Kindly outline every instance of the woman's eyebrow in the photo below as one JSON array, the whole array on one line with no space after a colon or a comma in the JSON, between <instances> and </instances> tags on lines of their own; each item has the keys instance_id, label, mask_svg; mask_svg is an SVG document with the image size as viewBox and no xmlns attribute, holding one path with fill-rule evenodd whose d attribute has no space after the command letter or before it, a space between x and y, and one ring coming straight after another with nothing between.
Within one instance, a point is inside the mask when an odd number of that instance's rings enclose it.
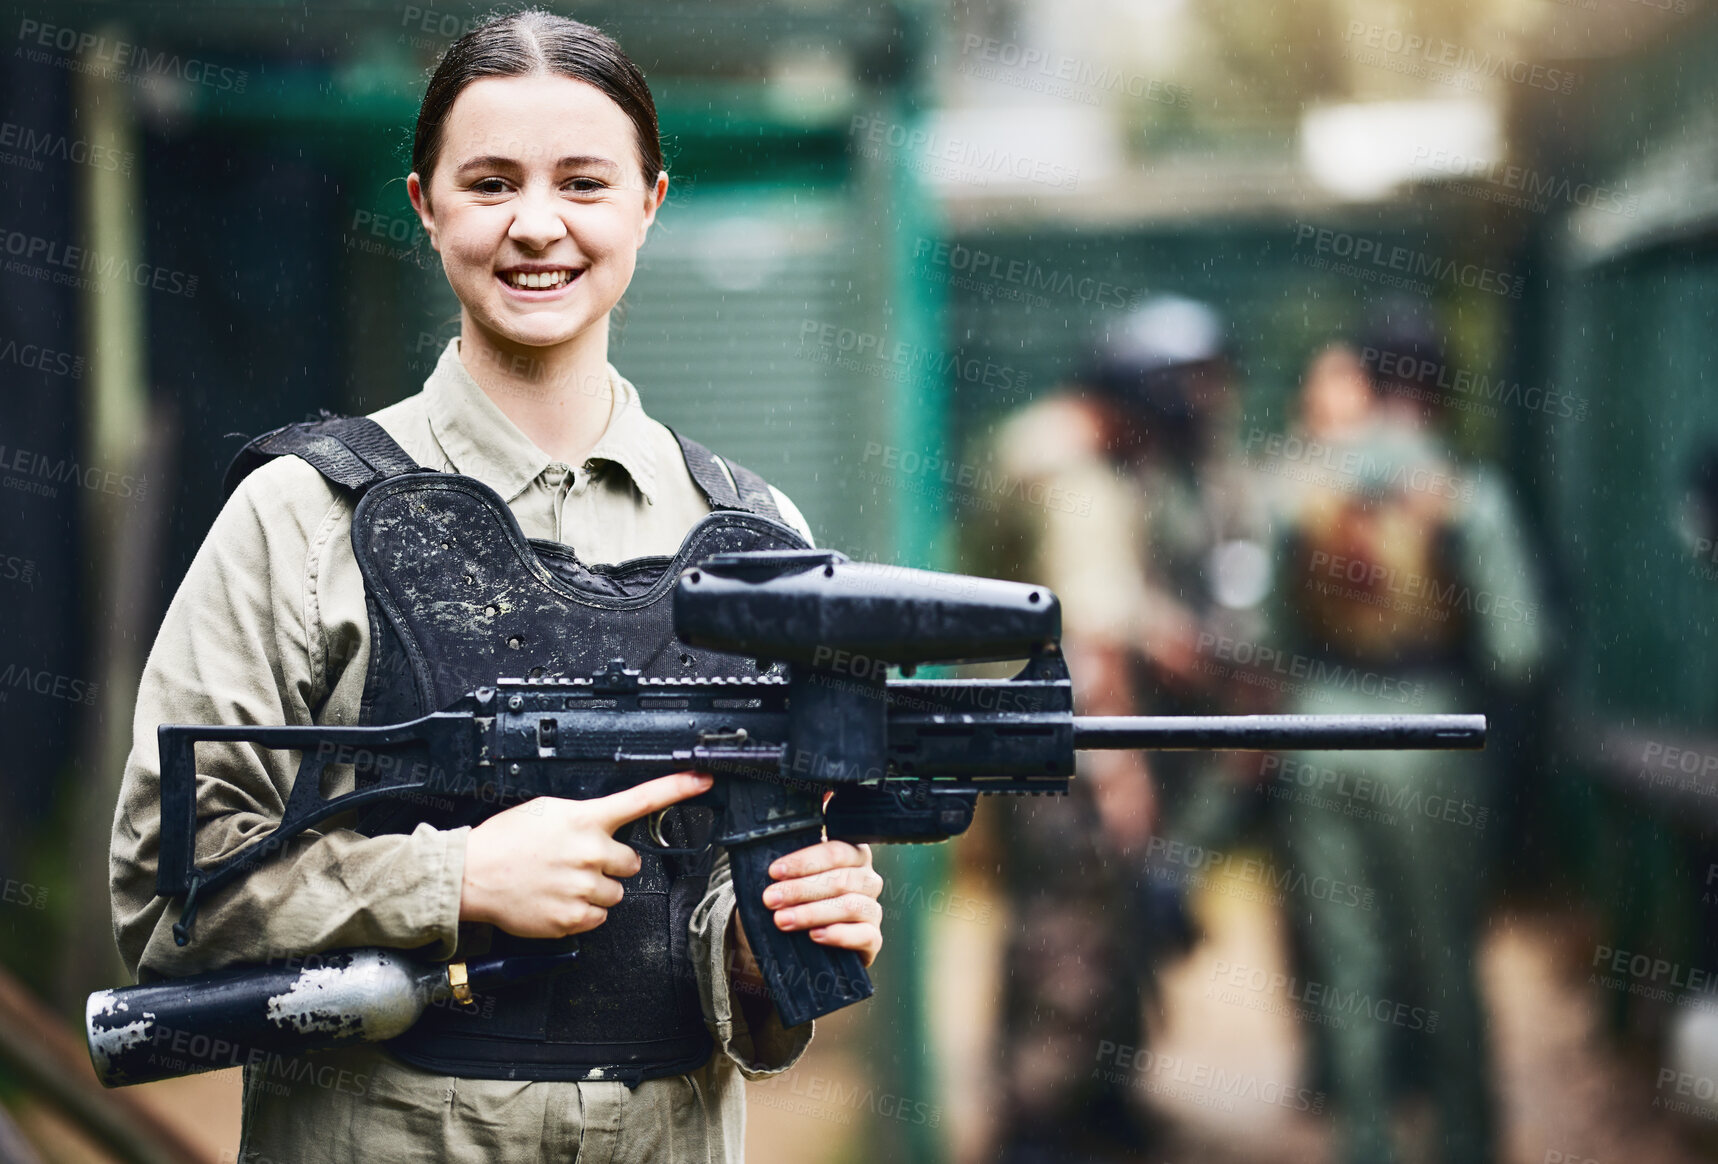
<instances>
[{"instance_id":1,"label":"woman's eyebrow","mask_svg":"<svg viewBox=\"0 0 1718 1164\"><path fill-rule=\"evenodd\" d=\"M456 172L463 173L474 170L518 170L522 164L518 159L500 155L484 155L468 159L457 167ZM560 158L556 163L556 169L578 168L601 169L617 173L620 165L610 159L594 155L573 155Z\"/></svg>"},{"instance_id":2,"label":"woman's eyebrow","mask_svg":"<svg viewBox=\"0 0 1718 1164\"><path fill-rule=\"evenodd\" d=\"M556 164L558 169L577 168L602 169L618 172L621 168L616 162L604 157L592 155L575 155L560 158Z\"/></svg>"},{"instance_id":3,"label":"woman's eyebrow","mask_svg":"<svg viewBox=\"0 0 1718 1164\"><path fill-rule=\"evenodd\" d=\"M474 170L517 170L521 164L515 159L499 155L484 155L465 160L456 169L456 173L463 173Z\"/></svg>"}]
</instances>

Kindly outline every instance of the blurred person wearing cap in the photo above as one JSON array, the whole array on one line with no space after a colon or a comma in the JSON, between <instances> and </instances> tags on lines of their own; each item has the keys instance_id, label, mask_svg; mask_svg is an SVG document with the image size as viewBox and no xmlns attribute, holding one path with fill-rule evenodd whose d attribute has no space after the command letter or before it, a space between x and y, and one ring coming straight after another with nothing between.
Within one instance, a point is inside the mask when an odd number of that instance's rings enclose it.
<instances>
[{"instance_id":1,"label":"blurred person wearing cap","mask_svg":"<svg viewBox=\"0 0 1718 1164\"><path fill-rule=\"evenodd\" d=\"M1362 353L1334 344L1311 361L1303 388L1298 449L1319 451L1262 466L1281 477L1277 584L1270 618L1281 655L1296 661L1281 711L1296 713L1439 713L1490 706L1487 691L1524 680L1544 650L1536 581L1511 501L1493 472L1456 462L1436 434L1420 369L1442 367L1442 344L1424 317L1398 307L1370 330ZM1285 864L1309 885L1353 887L1351 891L1293 895L1300 978L1311 1005L1299 1007L1336 1120L1340 1160L1384 1164L1403 1158L1392 1132L1395 1099L1407 1083L1429 1086L1437 1119L1433 1158L1444 1164L1475 1164L1493 1159L1495 1130L1475 958L1485 882L1485 826L1501 799L1481 757L1458 752L1302 752L1271 759L1266 770ZM1394 369L1409 369L1413 383L1392 379Z\"/></svg>"},{"instance_id":2,"label":"blurred person wearing cap","mask_svg":"<svg viewBox=\"0 0 1718 1164\"><path fill-rule=\"evenodd\" d=\"M1137 702L1143 714L1237 714L1263 711L1269 696L1257 687L1236 683L1216 657L1219 643L1261 642L1272 583L1270 501L1266 482L1244 458L1238 439L1239 398L1223 322L1213 308L1196 301L1166 296L1149 302L1113 325L1091 379L1142 434L1125 470L1140 505L1142 591L1131 636L1139 659ZM1204 850L1234 846L1258 806L1248 790L1259 768L1255 754L1232 753L1161 753L1152 760L1160 778L1161 832ZM1153 872L1184 884L1191 870L1167 866Z\"/></svg>"},{"instance_id":3,"label":"blurred person wearing cap","mask_svg":"<svg viewBox=\"0 0 1718 1164\"><path fill-rule=\"evenodd\" d=\"M1002 420L976 461L1007 486L1000 501L976 497L963 521L966 568L1049 585L1063 601L1064 641L1081 713L1105 715L1211 707L1211 686L1199 672L1199 644L1215 613L1258 606L1267 562L1258 499L1245 487L1229 430L1233 405L1221 318L1205 304L1166 295L1111 323L1090 365L1050 394ZM1143 1045L1143 1000L1154 964L1192 941L1177 893L1150 877L1146 855L1159 810L1144 754L1116 752L1082 755L1073 794L1064 799L1010 801L988 813L1015 925L1007 954L998 1053L1002 1111L996 1159L1008 1162L1126 1159L1156 1143L1138 1103L1136 1072L1103 1060L1102 1047ZM1160 769L1180 759L1155 754L1148 764Z\"/></svg>"}]
</instances>

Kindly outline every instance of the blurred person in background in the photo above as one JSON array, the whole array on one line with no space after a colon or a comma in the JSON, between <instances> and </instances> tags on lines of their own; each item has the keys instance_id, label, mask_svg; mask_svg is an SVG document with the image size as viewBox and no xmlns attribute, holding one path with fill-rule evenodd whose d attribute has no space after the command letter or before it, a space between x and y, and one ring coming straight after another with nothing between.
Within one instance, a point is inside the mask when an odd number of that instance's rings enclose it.
<instances>
[{"instance_id":1,"label":"blurred person in background","mask_svg":"<svg viewBox=\"0 0 1718 1164\"><path fill-rule=\"evenodd\" d=\"M1335 342L1320 350L1309 363L1303 381L1299 404L1298 432L1306 438L1329 445L1353 446L1359 443L1367 428L1383 411L1376 405L1369 373L1360 355L1347 343Z\"/></svg>"},{"instance_id":2,"label":"blurred person in background","mask_svg":"<svg viewBox=\"0 0 1718 1164\"><path fill-rule=\"evenodd\" d=\"M1198 674L1198 643L1224 590L1223 546L1259 531L1237 515L1253 508L1225 470L1235 463L1226 440L1231 401L1220 317L1203 303L1161 296L1113 324L1090 370L1002 422L984 459L1011 498L995 512L968 515L966 566L979 572L1047 584L1062 599L1066 650L1080 713L1103 715L1186 707L1163 693L1186 690L1195 701L1208 690ZM1139 1112L1135 1073L1103 1062L1101 1045L1139 1046L1143 1038L1142 998L1155 963L1191 941L1173 886L1155 887L1147 873L1148 843L1156 823L1156 802L1142 753L1083 754L1070 798L1013 802L991 816L1015 927L1007 955L998 1055L1007 1122L998 1131L998 1158L1007 1162L1121 1159L1149 1147L1150 1133ZM1254 540L1253 569L1267 566L1263 545Z\"/></svg>"},{"instance_id":3,"label":"blurred person in background","mask_svg":"<svg viewBox=\"0 0 1718 1164\"><path fill-rule=\"evenodd\" d=\"M1139 500L1141 600L1132 635L1139 667L1136 688L1138 713L1173 715L1238 714L1264 710L1260 688L1229 681L1226 669L1211 664L1218 641L1258 642L1271 580L1269 504L1259 476L1245 460L1237 436L1240 400L1221 316L1205 303L1165 295L1147 303L1114 326L1095 380L1132 415L1147 418L1130 470L1130 486ZM1168 753L1152 757L1160 788L1161 831L1202 850L1232 845L1253 814L1252 784L1259 768L1255 753ZM1169 883L1188 881L1192 869L1167 867L1154 870Z\"/></svg>"},{"instance_id":4,"label":"blurred person in background","mask_svg":"<svg viewBox=\"0 0 1718 1164\"><path fill-rule=\"evenodd\" d=\"M1421 316L1397 309L1370 332L1362 356L1342 344L1325 349L1308 368L1301 404L1301 448L1321 447L1301 465L1282 464L1280 574L1272 621L1279 646L1306 681L1291 684L1283 711L1297 713L1440 713L1488 706L1487 689L1523 681L1542 652L1536 581L1512 502L1494 473L1455 462L1434 430L1426 384L1437 382L1443 358L1439 336ZM1498 800L1482 758L1457 752L1304 752L1269 762L1285 860L1311 884L1357 886L1361 892L1295 896L1306 999L1338 1123L1341 1160L1382 1164L1402 1158L1391 1134L1394 1105L1406 1067L1432 1091L1437 1123L1435 1158L1446 1164L1476 1164L1493 1158L1494 1118L1475 958L1486 877L1484 826Z\"/></svg>"}]
</instances>

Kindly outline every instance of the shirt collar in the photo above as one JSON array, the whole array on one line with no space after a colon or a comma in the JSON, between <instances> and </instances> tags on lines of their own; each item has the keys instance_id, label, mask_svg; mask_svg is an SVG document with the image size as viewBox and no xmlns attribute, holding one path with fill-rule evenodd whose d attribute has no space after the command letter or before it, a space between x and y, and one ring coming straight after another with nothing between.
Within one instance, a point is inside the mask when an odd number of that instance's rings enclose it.
<instances>
[{"instance_id":1,"label":"shirt collar","mask_svg":"<svg viewBox=\"0 0 1718 1164\"><path fill-rule=\"evenodd\" d=\"M587 458L587 463L601 461L614 464L627 474L646 502L654 505L658 481L658 450L661 446L654 440L658 426L644 411L637 390L611 365L606 366L615 401L609 424Z\"/></svg>"},{"instance_id":2,"label":"shirt collar","mask_svg":"<svg viewBox=\"0 0 1718 1164\"><path fill-rule=\"evenodd\" d=\"M459 357L459 338L451 339L424 385L431 428L454 471L481 479L510 503L554 463L501 410L473 379ZM644 412L635 388L610 365L606 366L614 404L607 427L586 459L587 468L600 461L616 465L629 476L647 503L653 504L659 475L650 419Z\"/></svg>"}]
</instances>

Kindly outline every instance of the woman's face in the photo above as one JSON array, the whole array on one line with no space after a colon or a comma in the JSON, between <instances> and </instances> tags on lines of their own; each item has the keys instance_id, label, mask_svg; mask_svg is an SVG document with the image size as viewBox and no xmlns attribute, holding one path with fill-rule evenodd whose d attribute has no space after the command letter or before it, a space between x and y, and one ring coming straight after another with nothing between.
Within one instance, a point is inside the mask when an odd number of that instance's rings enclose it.
<instances>
[{"instance_id":1,"label":"woman's face","mask_svg":"<svg viewBox=\"0 0 1718 1164\"><path fill-rule=\"evenodd\" d=\"M631 280L637 256L667 185L664 173L649 190L643 185L634 127L620 107L595 87L557 74L484 79L467 86L456 98L445 121L441 150L427 192L415 172L408 178L408 191L468 320L498 341L536 347L560 345L602 325Z\"/></svg>"}]
</instances>

